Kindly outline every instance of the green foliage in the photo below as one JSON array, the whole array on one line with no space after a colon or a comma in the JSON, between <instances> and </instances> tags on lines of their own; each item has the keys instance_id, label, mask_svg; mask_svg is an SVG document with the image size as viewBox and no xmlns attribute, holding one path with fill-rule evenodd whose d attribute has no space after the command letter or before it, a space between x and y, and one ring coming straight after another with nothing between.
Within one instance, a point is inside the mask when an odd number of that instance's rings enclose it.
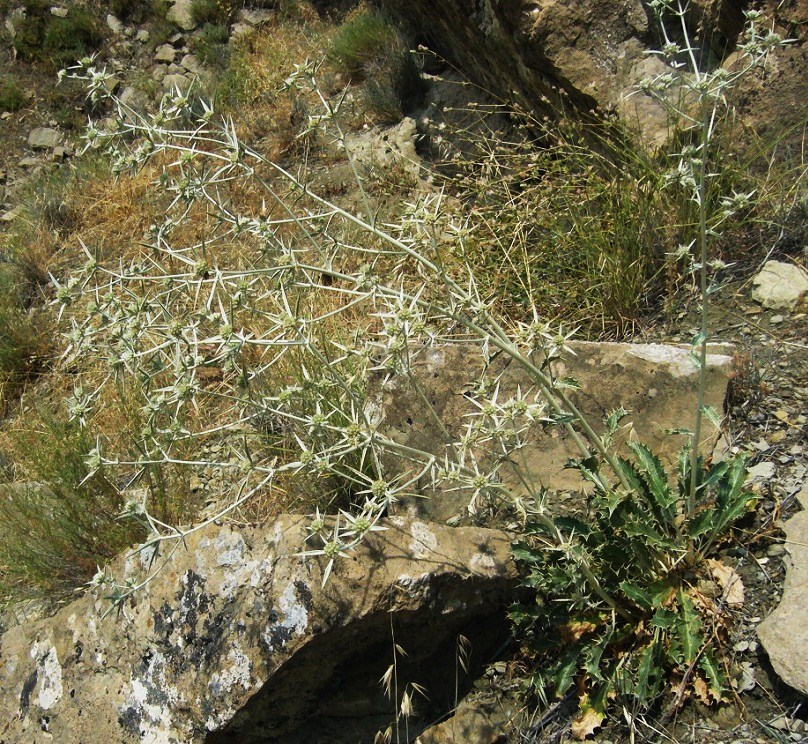
<instances>
[{"instance_id":1,"label":"green foliage","mask_svg":"<svg viewBox=\"0 0 808 744\"><path fill-rule=\"evenodd\" d=\"M25 285L23 273L15 264L0 263L0 415L26 381L32 378L45 366L48 348L43 328L24 306L23 297L20 288Z\"/></svg>"},{"instance_id":2,"label":"green foliage","mask_svg":"<svg viewBox=\"0 0 808 744\"><path fill-rule=\"evenodd\" d=\"M110 0L109 6L110 12L124 22L129 23L139 24L151 19L158 14L159 8L159 3L154 0Z\"/></svg>"},{"instance_id":3,"label":"green foliage","mask_svg":"<svg viewBox=\"0 0 808 744\"><path fill-rule=\"evenodd\" d=\"M0 486L0 590L13 592L18 596L41 594L52 598L67 594L77 585L87 581L101 564L144 536L141 526L131 520L117 519L123 502L116 487L101 474L89 476L85 460L93 443L87 430L45 415L40 415L40 429L34 432L24 431L14 432L19 447L27 453L27 465L45 486L35 483Z\"/></svg>"},{"instance_id":4,"label":"green foliage","mask_svg":"<svg viewBox=\"0 0 808 744\"><path fill-rule=\"evenodd\" d=\"M609 700L618 697L640 710L648 707L667 694L680 702L687 687L706 703L721 701L729 690L721 661L722 641L726 641L726 609L699 590L700 581L712 579L707 561L718 543L752 506L752 495L743 488L747 470L742 456L716 464L707 464L701 455L697 459L696 494L691 494L690 450L685 447L679 459L676 485L672 486L659 459L645 445L632 443L632 459L620 459L629 489L605 486L596 458L572 463L593 486L586 521L567 516L529 521L523 537L513 551L526 570L525 585L536 591L536 602L514 606L511 616L535 657L537 670L529 680L537 693L564 696L576 682L581 693L581 721L589 713L592 698L600 700L598 714L604 714ZM687 505L692 495L699 508L688 514Z\"/></svg>"},{"instance_id":5,"label":"green foliage","mask_svg":"<svg viewBox=\"0 0 808 744\"><path fill-rule=\"evenodd\" d=\"M97 19L85 9L75 6L69 8L64 19L50 13L51 4L45 0L27 0L24 6L25 16L17 26L13 42L17 54L25 60L44 62L55 69L63 67L97 50L103 42L104 36Z\"/></svg>"},{"instance_id":6,"label":"green foliage","mask_svg":"<svg viewBox=\"0 0 808 744\"><path fill-rule=\"evenodd\" d=\"M223 68L227 66L229 56L228 49L229 32L227 26L207 23L190 39L189 45L192 51L205 66L210 67Z\"/></svg>"},{"instance_id":7,"label":"green foliage","mask_svg":"<svg viewBox=\"0 0 808 744\"><path fill-rule=\"evenodd\" d=\"M354 82L364 82L364 98L370 113L380 122L393 123L401 120L404 111L418 103L426 88L418 67L409 50L409 46L388 15L382 10L367 8L349 18L340 28L332 43L329 55L332 62Z\"/></svg>"},{"instance_id":8,"label":"green foliage","mask_svg":"<svg viewBox=\"0 0 808 744\"><path fill-rule=\"evenodd\" d=\"M23 90L18 81L13 76L9 75L0 83L0 112L4 111L13 112L18 111L23 105L25 101L25 95Z\"/></svg>"},{"instance_id":9,"label":"green foliage","mask_svg":"<svg viewBox=\"0 0 808 744\"><path fill-rule=\"evenodd\" d=\"M191 9L191 14L194 21L197 25L227 26L232 20L235 10L235 3L231 0L194 0Z\"/></svg>"}]
</instances>

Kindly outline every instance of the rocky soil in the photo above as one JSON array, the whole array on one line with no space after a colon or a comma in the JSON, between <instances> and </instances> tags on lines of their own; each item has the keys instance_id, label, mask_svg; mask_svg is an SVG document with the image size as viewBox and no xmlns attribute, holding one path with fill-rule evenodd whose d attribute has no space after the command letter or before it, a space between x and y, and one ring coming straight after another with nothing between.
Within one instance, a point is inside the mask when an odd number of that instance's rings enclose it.
<instances>
[{"instance_id":1,"label":"rocky soil","mask_svg":"<svg viewBox=\"0 0 808 744\"><path fill-rule=\"evenodd\" d=\"M428 623L443 623L440 637L413 662L412 680L428 673L432 653L451 658L448 635L480 625L479 648L487 649L469 696L446 722L422 721L420 743L489 741L552 742L568 740L572 706L564 701L534 714L521 709L517 696L519 664L496 604L511 592L513 575L497 536L475 534L465 543L402 521L396 527L401 541L395 577L389 563L372 592L351 572L341 578L352 592L367 591L357 609L317 596L319 575L268 577L262 571L282 554L297 572L305 569L291 558L301 546L280 545L279 532L213 530L171 569L177 592L159 589L146 604L127 607L117 622L126 627L127 656L116 649L115 622L93 620L100 597L89 593L56 621L36 620L42 608L17 604L3 619L5 627L18 626L2 635L2 689L15 691L0 697L2 741L95 741L98 718L78 720L102 698L109 741L205 740L210 741L301 741L285 720L265 719L261 702L280 688L288 696L318 675L318 642L301 652L280 681L270 682L272 666L298 652L305 629L332 634L346 649L357 643L379 656L388 612L401 612L406 647L416 644L419 607L401 604L400 585L425 587L409 595L428 607ZM639 723L637 731L649 741L709 741L744 744L808 740L805 655L808 600L804 586L808 529L802 509L808 509L808 318L805 234L797 231L786 245L772 241L784 266L764 262L763 253L730 269L710 312L715 342L733 344L725 435L731 449L748 453L751 482L760 499L758 508L723 551L723 559L736 568L744 587L733 638L739 697L716 712L689 703L673 718ZM483 2L479 13L469 13L460 0L441 0L440 22L423 39L481 84L501 85L501 73L523 97L548 104L562 98L585 109L619 108L622 90L644 73L638 52L648 33L646 13L639 2L625 3L613 20L621 41L576 42L568 32L555 37L549 31L595 23L591 4L540 3L537 7ZM9 49L1 49L0 72L13 70L28 95L20 111L0 113L0 231L22 218L26 189L54 163L69 162L81 145L80 128L88 112L75 91L57 87L40 72L13 59ZM175 3L175 32L157 45L146 27L127 26L107 15L107 61L121 94L134 105L146 107L166 90L186 87L210 74L191 52L187 3ZM805 93L805 51L800 43L779 59L768 83L747 92L742 103L765 127L780 117L796 117ZM683 290L675 316L660 314L640 323L634 342L689 344L698 329L698 303ZM366 715L378 729L385 716L376 689L330 701L347 721ZM763 4L792 35L808 17L808 6L802 1ZM387 149L392 162L402 155L412 167L418 111L397 144ZM314 716L307 742L337 724L308 698L299 716ZM730 37L740 3L698 3L698 9L721 5L717 28ZM348 655L330 663L331 680L361 687ZM233 35L259 25L272 10L254 7L241 13ZM435 8L418 1L408 8L409 20L426 30ZM212 473L196 475L191 490L214 493L227 488ZM205 549L226 572L205 586ZM627 740L617 723L597 735L600 744ZM658 111L638 107L653 143ZM276 605L283 610L263 631L254 619ZM429 520L451 521L459 510L456 503ZM455 706L451 700L430 710L437 719ZM481 31L486 55L468 43ZM79 687L90 669L97 689ZM614 68L605 79L597 71L605 59ZM378 677L375 658L361 669ZM358 630L343 623L348 614L359 619ZM360 152L368 133L357 133L355 144ZM128 564L133 576L149 567ZM469 597L484 598L472 613ZM432 560L429 578L419 561ZM206 664L204 684L194 676ZM249 650L236 636L254 641ZM335 173L315 175L327 183ZM81 705L70 704L78 688Z\"/></svg>"}]
</instances>

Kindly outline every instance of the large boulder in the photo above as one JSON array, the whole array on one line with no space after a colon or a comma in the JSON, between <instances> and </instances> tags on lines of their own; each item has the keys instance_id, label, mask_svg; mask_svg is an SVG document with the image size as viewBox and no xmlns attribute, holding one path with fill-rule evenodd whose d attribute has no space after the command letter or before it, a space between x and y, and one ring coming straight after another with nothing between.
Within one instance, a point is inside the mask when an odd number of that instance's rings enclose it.
<instances>
[{"instance_id":1,"label":"large boulder","mask_svg":"<svg viewBox=\"0 0 808 744\"><path fill-rule=\"evenodd\" d=\"M808 696L808 624L806 620L808 616L808 510L808 484L806 482L799 497L803 510L792 517L785 523L786 545L789 557L783 594L780 604L758 627L758 635L778 676L790 686Z\"/></svg>"},{"instance_id":2,"label":"large boulder","mask_svg":"<svg viewBox=\"0 0 808 744\"><path fill-rule=\"evenodd\" d=\"M494 91L505 101L515 100L538 116L572 110L620 113L628 124L636 125L648 143L657 147L667 136L667 112L650 97L637 91L638 82L668 70L658 57L647 52L659 46L659 36L647 4L639 0L577 0L412 0L406 4L387 0L384 4L432 48L487 90ZM732 50L743 27L743 3L738 0L701 0L689 3L688 23L694 36L698 36L701 56L714 65ZM798 87L805 88L805 53L793 50L778 53L775 71L780 99L801 100L793 95ZM785 107L768 109L760 104L761 97L768 100L766 89L762 86L749 108L756 116L764 109L772 122L786 114L794 121L795 115ZM789 20L775 3L768 3L767 21L776 16L782 35L789 36Z\"/></svg>"},{"instance_id":3,"label":"large boulder","mask_svg":"<svg viewBox=\"0 0 808 744\"><path fill-rule=\"evenodd\" d=\"M575 379L581 388L567 392L597 431L604 432L603 418L621 406L630 413L612 441L616 450L627 456L626 440L638 440L649 446L672 471L685 439L670 432L694 426L699 374L689 347L659 344L572 342L570 353L554 368L558 377ZM446 431L454 442L459 440L475 408L466 395L485 376L490 381L498 380L501 402L520 389L525 394L536 389L526 372L502 354L488 364L472 349L458 344L427 349L415 362L413 372L442 424L438 427L435 415L426 409L418 389L405 383L385 385L380 392L379 430L399 444L439 455L446 451ZM556 492L579 492L584 484L579 473L566 467L569 460L582 454L562 427L547 428L538 422L531 427L528 445L520 451L519 461L535 483ZM433 494L433 498L402 500L400 507L433 520L453 520L465 513L470 497L464 489ZM704 402L721 414L732 364L731 349L722 345L709 348ZM705 451L725 452L719 429L712 421L704 420L702 445ZM510 468L504 467L499 472L515 494L524 494L524 489Z\"/></svg>"},{"instance_id":4,"label":"large boulder","mask_svg":"<svg viewBox=\"0 0 808 744\"><path fill-rule=\"evenodd\" d=\"M312 742L372 741L376 731L393 721L393 706L378 683L396 656L399 699L409 681L428 687L429 700L418 701L419 715L409 720L412 735L454 706L456 637L460 632L474 644L473 659L480 663L509 637L502 607L512 595L515 576L506 533L474 528L455 529L404 519L389 519L386 531L373 533L351 558L340 561L323 589L324 559L300 556L308 548L306 518L285 516L263 528L242 531L211 525L158 557L149 549L120 559L110 568L119 580L140 583L151 572L153 579L112 613L106 590L90 590L52 618L14 627L0 638L0 742L11 743L64 742ZM395 643L409 653L408 657L393 651Z\"/></svg>"}]
</instances>

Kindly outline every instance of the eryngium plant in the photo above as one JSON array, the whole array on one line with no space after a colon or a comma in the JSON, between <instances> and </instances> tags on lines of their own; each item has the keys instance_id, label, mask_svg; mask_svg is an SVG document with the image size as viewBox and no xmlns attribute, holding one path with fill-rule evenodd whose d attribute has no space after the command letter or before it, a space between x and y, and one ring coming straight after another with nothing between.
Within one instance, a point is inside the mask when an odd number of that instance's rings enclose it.
<instances>
[{"instance_id":1,"label":"eryngium plant","mask_svg":"<svg viewBox=\"0 0 808 744\"><path fill-rule=\"evenodd\" d=\"M366 193L362 190L363 216L315 194L303 180L240 140L231 120L218 125L212 108L179 91L165 97L155 114L141 115L109 93L104 74L89 59L66 74L86 80L92 98L109 97L118 114L115 128L87 130L88 146L106 148L118 173L156 164L163 170L155 185L165 201L165 220L153 226L139 256L112 266L89 245L83 274L54 282L61 315L70 325L67 359L78 366L87 358L106 360L107 375L78 387L67 406L79 423L89 420L108 383L132 381L144 422L131 456L113 452L101 440L88 456L90 471L118 467L131 484L151 469L165 465L220 469L234 483L233 498L195 527L170 526L153 517L148 489L137 490L123 513L142 522L150 533L143 550L178 549L184 536L234 510L256 494L271 492L288 476L330 478L344 484L330 505L337 517L313 517L308 555L324 559L323 577L371 531L383 529L382 518L400 496L463 489L472 515L512 494L505 482L519 483L529 533L540 541L523 543L523 557L533 562L533 585L552 596L553 587L578 587L569 612L589 614L585 633L600 632L583 671L574 652L569 672L606 700L617 683L593 686L591 681L643 667L649 646L641 636L619 668L608 661L625 629L636 634L646 613L662 624L663 610L691 629L703 622L691 583L703 558L750 499L737 489L744 462L706 471L698 451L698 424L680 476L690 481L673 497L651 453L635 445L636 464L619 458L608 443L620 416L616 413L602 437L569 398L570 381L556 376L554 362L564 354L568 335L535 316L510 329L493 314L491 298L482 295L464 247L473 227L457 217L440 194L425 194L407 204L403 214L381 225ZM471 411L461 436L452 436L431 411L444 438L440 451L424 451L387 435L371 389L380 385L408 386L430 408L413 363L438 344L468 344L484 361L501 354L528 374L531 388L506 394L494 380L467 393ZM564 429L580 451L579 466L595 484L595 503L618 503L624 524L605 523L602 511L585 527L558 522L545 513L543 492L517 456L535 422ZM607 558L643 525L661 535L656 549L664 559L656 577L674 589L660 598L631 566L622 574L611 571ZM330 100L316 84L316 64L299 66L285 83L320 102L323 113L310 118L300 137L327 130L344 150L362 188L337 116L346 97ZM138 589L100 571L95 580L118 602ZM681 160L687 170L706 152L712 128L706 128L707 137ZM211 458L205 446L212 438L227 441L227 453ZM671 635L650 647L658 655L675 644ZM695 660L690 650L668 666L679 669ZM665 499L664 520L655 512ZM533 554L551 548L547 560ZM716 691L722 680L708 676ZM649 676L644 687L659 689Z\"/></svg>"}]
</instances>

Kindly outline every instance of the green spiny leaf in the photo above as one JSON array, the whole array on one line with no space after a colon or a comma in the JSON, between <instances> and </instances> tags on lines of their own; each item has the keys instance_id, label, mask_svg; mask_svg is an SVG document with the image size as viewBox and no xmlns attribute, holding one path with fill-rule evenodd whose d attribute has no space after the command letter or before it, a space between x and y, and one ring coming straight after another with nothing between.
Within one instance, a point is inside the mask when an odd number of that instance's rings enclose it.
<instances>
[{"instance_id":1,"label":"green spiny leaf","mask_svg":"<svg viewBox=\"0 0 808 744\"><path fill-rule=\"evenodd\" d=\"M727 679L725 674L719 665L712 650L708 647L704 649L699 661L699 666L705 674L710 691L716 700L720 700L723 696L727 688Z\"/></svg>"},{"instance_id":2,"label":"green spiny leaf","mask_svg":"<svg viewBox=\"0 0 808 744\"><path fill-rule=\"evenodd\" d=\"M676 499L673 494L667 479L667 475L659 459L644 445L640 443L633 442L628 444L635 456L651 492L649 494L651 505L662 521L670 523L676 518L675 507Z\"/></svg>"},{"instance_id":3,"label":"green spiny leaf","mask_svg":"<svg viewBox=\"0 0 808 744\"><path fill-rule=\"evenodd\" d=\"M636 676L635 693L637 698L641 701L645 701L652 697L652 677L655 667L654 660L656 647L656 643L652 641L646 647L641 654Z\"/></svg>"},{"instance_id":4,"label":"green spiny leaf","mask_svg":"<svg viewBox=\"0 0 808 744\"><path fill-rule=\"evenodd\" d=\"M562 698L573 684L575 674L577 670L580 659L581 650L580 645L576 643L568 647L551 673L551 682L556 698Z\"/></svg>"},{"instance_id":5,"label":"green spiny leaf","mask_svg":"<svg viewBox=\"0 0 808 744\"><path fill-rule=\"evenodd\" d=\"M694 607L692 600L680 588L678 595L680 612L678 621L674 625L681 647L684 663L689 665L696 659L704 641L701 632L701 619Z\"/></svg>"},{"instance_id":6,"label":"green spiny leaf","mask_svg":"<svg viewBox=\"0 0 808 744\"><path fill-rule=\"evenodd\" d=\"M620 582L620 588L627 597L641 608L644 609L651 609L653 606L653 597L646 591L640 587L633 585L626 581Z\"/></svg>"}]
</instances>

